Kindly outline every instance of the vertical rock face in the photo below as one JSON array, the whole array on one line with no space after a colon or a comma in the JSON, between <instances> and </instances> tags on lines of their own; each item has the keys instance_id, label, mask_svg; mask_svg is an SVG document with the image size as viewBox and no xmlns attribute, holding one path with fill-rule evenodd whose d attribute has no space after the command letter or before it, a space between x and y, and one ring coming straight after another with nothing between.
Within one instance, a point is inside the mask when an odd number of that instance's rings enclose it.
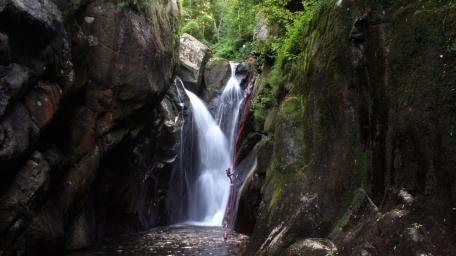
<instances>
[{"instance_id":1,"label":"vertical rock face","mask_svg":"<svg viewBox=\"0 0 456 256\"><path fill-rule=\"evenodd\" d=\"M87 246L106 235L141 230L166 222L163 205L167 168L175 159L173 115L176 108L172 99L163 99L172 82L178 59L178 9L174 0L152 1L146 6L129 5L121 6L108 1L50 1L7 0L0 2L0 237L0 255L62 255L65 246L72 249Z\"/></svg>"},{"instance_id":2,"label":"vertical rock face","mask_svg":"<svg viewBox=\"0 0 456 256\"><path fill-rule=\"evenodd\" d=\"M284 66L282 72L287 73L287 81L277 86L281 95L278 106L269 112L266 131L273 145L272 155L261 193L262 197L249 250L251 254L265 255L294 254L304 243L293 243L300 238L329 238L335 243L341 255L449 255L456 251L453 226L456 220L454 193L455 180L454 169L456 147L454 142L455 106L456 56L453 48L456 19L454 6L448 3L429 1L414 3L407 1L342 1L338 4L331 1L320 8L302 37L302 57L292 64ZM244 198L255 197L247 194Z\"/></svg>"}]
</instances>

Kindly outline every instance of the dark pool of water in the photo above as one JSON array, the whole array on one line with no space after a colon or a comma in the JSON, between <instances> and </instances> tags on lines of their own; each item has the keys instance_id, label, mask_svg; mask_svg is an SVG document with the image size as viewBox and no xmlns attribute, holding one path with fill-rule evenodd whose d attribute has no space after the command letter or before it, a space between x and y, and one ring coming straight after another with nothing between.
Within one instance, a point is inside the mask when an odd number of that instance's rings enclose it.
<instances>
[{"instance_id":1,"label":"dark pool of water","mask_svg":"<svg viewBox=\"0 0 456 256\"><path fill-rule=\"evenodd\" d=\"M151 255L166 256L191 255L200 256L207 255L222 256L227 255L234 256L241 255L248 241L249 237L231 232L227 241L224 241L223 236L224 229L217 227L199 227L187 226L185 227L166 227L153 229L146 232L128 235L113 239L106 240L90 249L74 252L70 252L65 255L70 256L88 256L107 255L142 256Z\"/></svg>"}]
</instances>

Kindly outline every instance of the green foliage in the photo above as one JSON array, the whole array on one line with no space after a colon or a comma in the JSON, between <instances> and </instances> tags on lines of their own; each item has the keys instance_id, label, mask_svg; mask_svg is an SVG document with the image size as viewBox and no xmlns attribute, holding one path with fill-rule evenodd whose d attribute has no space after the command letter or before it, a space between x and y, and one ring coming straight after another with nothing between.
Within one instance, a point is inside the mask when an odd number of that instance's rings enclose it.
<instances>
[{"instance_id":1,"label":"green foliage","mask_svg":"<svg viewBox=\"0 0 456 256\"><path fill-rule=\"evenodd\" d=\"M456 53L456 41L450 41L448 45L447 49L449 53Z\"/></svg>"},{"instance_id":2,"label":"green foliage","mask_svg":"<svg viewBox=\"0 0 456 256\"><path fill-rule=\"evenodd\" d=\"M190 34L206 44L212 49L216 56L233 59L248 58L252 47L255 20L258 13L262 13L272 28L273 36L266 42L259 42L255 46L264 56L260 63L271 62L277 57L283 57L292 58L297 56L300 51L299 42L302 31L312 16L314 11L324 0L181 0L182 23L181 32Z\"/></svg>"},{"instance_id":3,"label":"green foliage","mask_svg":"<svg viewBox=\"0 0 456 256\"><path fill-rule=\"evenodd\" d=\"M272 88L270 84L266 83L263 88L257 96L253 98L251 103L254 110L254 114L255 120L259 123L263 123L267 120L266 119L268 113L268 110L272 108L276 104L275 99L272 92Z\"/></svg>"},{"instance_id":4,"label":"green foliage","mask_svg":"<svg viewBox=\"0 0 456 256\"><path fill-rule=\"evenodd\" d=\"M204 39L204 35L200 27L199 23L195 20L191 20L185 24L181 29L181 33L186 33L191 35L200 40Z\"/></svg>"},{"instance_id":5,"label":"green foliage","mask_svg":"<svg viewBox=\"0 0 456 256\"><path fill-rule=\"evenodd\" d=\"M251 45L253 34L253 27L255 18L259 5L259 0L184 0L180 2L181 4L182 21L181 33L188 33L192 35L209 46L216 56L233 59L246 58L251 52L245 53L245 49Z\"/></svg>"},{"instance_id":6,"label":"green foliage","mask_svg":"<svg viewBox=\"0 0 456 256\"><path fill-rule=\"evenodd\" d=\"M258 122L264 122L269 110L274 106L280 103L281 97L287 90L286 85L287 81L294 77L299 69L297 60L303 53L303 44L305 32L309 23L315 12L325 0L265 0L261 5L260 9L270 25L271 34L267 40L255 42L255 47L260 53L259 64L268 66L272 66L272 70L267 74L265 83L266 85L261 92L253 101L253 106L255 117Z\"/></svg>"}]
</instances>

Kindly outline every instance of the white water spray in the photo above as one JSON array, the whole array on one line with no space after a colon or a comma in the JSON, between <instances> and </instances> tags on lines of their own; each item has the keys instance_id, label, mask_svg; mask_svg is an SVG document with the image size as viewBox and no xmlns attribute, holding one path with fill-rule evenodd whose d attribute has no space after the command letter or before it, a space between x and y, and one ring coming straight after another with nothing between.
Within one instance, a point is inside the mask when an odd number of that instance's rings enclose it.
<instances>
[{"instance_id":1,"label":"white water spray","mask_svg":"<svg viewBox=\"0 0 456 256\"><path fill-rule=\"evenodd\" d=\"M223 221L230 191L230 184L225 171L227 168L232 167L233 151L236 130L240 107L243 99L243 92L238 81L235 76L236 64L231 63L231 76L220 98L216 119L211 115L206 106L194 93L185 89L183 83L178 79L176 80L184 89L190 101L191 105L193 121L193 127L196 131L196 142L194 145L197 149L196 161L193 172L194 178L188 178L189 174L184 171L187 197L187 206L184 224L210 226L221 226ZM184 170L184 162L179 169ZM177 90L180 98L180 92L178 87ZM180 152L184 152L182 147Z\"/></svg>"},{"instance_id":2,"label":"white water spray","mask_svg":"<svg viewBox=\"0 0 456 256\"><path fill-rule=\"evenodd\" d=\"M234 147L238 121L240 109L243 101L244 95L243 91L240 85L240 83L235 74L237 65L236 63L230 62L231 72L231 76L226 85L221 96L217 111L216 120L218 124L227 136L229 143L229 149L231 160L233 157Z\"/></svg>"},{"instance_id":3,"label":"white water spray","mask_svg":"<svg viewBox=\"0 0 456 256\"><path fill-rule=\"evenodd\" d=\"M229 192L229 182L225 174L225 169L231 165L230 156L225 135L224 135L203 102L192 92L185 90L190 100L192 109L193 117L197 132L197 142L199 159L198 168L198 175L194 188L193 195L189 195L189 203L188 207L189 213L189 223L205 225L218 226L222 223Z\"/></svg>"}]
</instances>

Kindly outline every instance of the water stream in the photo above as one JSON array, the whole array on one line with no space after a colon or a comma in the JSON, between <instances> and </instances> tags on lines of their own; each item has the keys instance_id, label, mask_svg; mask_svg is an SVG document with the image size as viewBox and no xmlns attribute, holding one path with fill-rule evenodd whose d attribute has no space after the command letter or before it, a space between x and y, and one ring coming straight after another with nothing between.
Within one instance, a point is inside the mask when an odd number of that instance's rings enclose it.
<instances>
[{"instance_id":1,"label":"water stream","mask_svg":"<svg viewBox=\"0 0 456 256\"><path fill-rule=\"evenodd\" d=\"M231 76L220 97L215 120L208 110L204 102L196 95L184 87L181 81L177 80L177 90L180 97L179 85L186 93L190 101L192 122L183 124L192 127L182 127L183 133L191 128L192 132L186 135L194 136L192 140L185 139L181 134L180 167L175 171L179 174L172 176L186 182L175 182L171 180L172 184L185 185L185 190L177 189L181 194L184 190L186 195L180 202L174 204L174 211L179 211L178 217L174 219L175 224L210 226L221 226L223 221L230 191L230 183L226 175L225 170L233 165L233 151L239 111L243 98L243 91L235 74L237 64L231 62ZM190 159L186 154L192 154L192 160L190 168L183 159ZM184 150L190 148L192 150Z\"/></svg>"},{"instance_id":2,"label":"water stream","mask_svg":"<svg viewBox=\"0 0 456 256\"><path fill-rule=\"evenodd\" d=\"M191 224L197 224L209 226L218 226L222 224L225 209L228 198L229 188L229 181L226 176L224 170L231 165L229 149L228 148L228 142L225 135L217 124L205 105L197 96L186 89L186 92L190 100L193 116L193 120L196 126L197 134L198 160L197 175L192 194L188 195L189 198L188 203L189 218L187 222L194 222Z\"/></svg>"}]
</instances>

